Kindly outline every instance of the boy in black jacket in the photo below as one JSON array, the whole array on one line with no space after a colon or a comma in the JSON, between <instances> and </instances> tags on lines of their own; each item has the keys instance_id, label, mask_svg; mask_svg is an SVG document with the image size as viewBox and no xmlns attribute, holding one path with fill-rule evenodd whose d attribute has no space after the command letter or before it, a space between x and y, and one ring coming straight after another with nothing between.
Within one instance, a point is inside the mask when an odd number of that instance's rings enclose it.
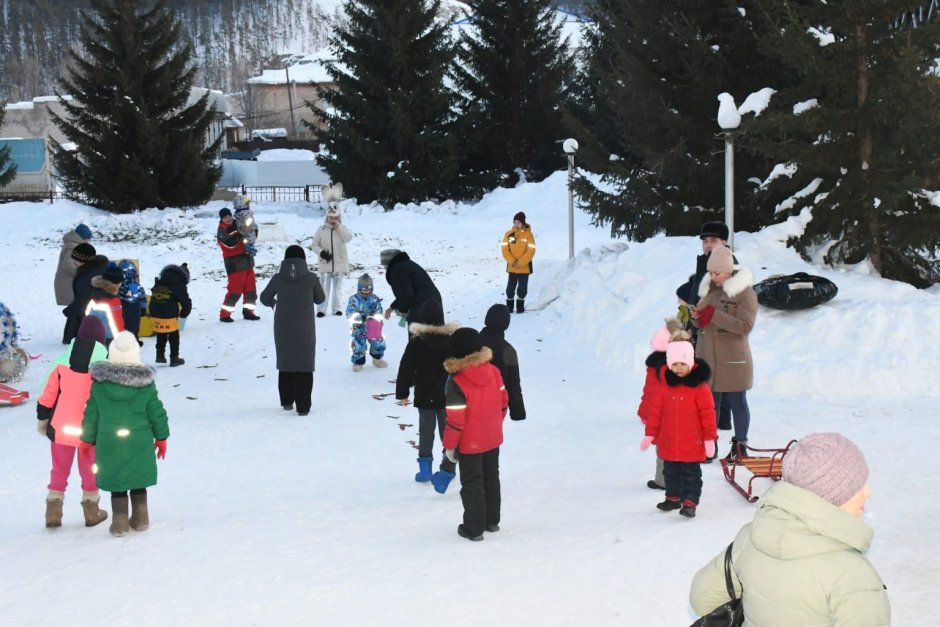
<instances>
[{"instance_id":1,"label":"boy in black jacket","mask_svg":"<svg viewBox=\"0 0 940 627\"><path fill-rule=\"evenodd\" d=\"M432 477L433 454L435 427L439 438L443 436L444 424L446 418L445 399L445 386L448 375L443 366L444 361L450 356L449 343L450 336L461 326L457 323L445 323L441 303L434 299L429 299L422 304L409 328L410 338L401 359L396 384L396 397L404 407L409 404L409 389L414 386L414 404L419 413L419 471L415 476L416 482L430 482Z\"/></svg>"},{"instance_id":2,"label":"boy in black jacket","mask_svg":"<svg viewBox=\"0 0 940 627\"><path fill-rule=\"evenodd\" d=\"M488 309L485 319L485 327L479 332L485 347L489 347L493 354L491 363L499 369L509 397L509 412L511 420L520 421L526 419L526 412L521 387L518 358L517 354L513 346L505 340L504 335L510 323L510 311L506 305L496 304Z\"/></svg>"},{"instance_id":3,"label":"boy in black jacket","mask_svg":"<svg viewBox=\"0 0 940 627\"><path fill-rule=\"evenodd\" d=\"M179 357L180 319L186 319L191 312L192 305L187 286L190 277L187 263L181 266L169 265L163 268L152 289L149 310L153 331L156 336L156 363L167 363L165 351L168 341L170 346L170 366L173 367L185 364L185 360Z\"/></svg>"}]
</instances>

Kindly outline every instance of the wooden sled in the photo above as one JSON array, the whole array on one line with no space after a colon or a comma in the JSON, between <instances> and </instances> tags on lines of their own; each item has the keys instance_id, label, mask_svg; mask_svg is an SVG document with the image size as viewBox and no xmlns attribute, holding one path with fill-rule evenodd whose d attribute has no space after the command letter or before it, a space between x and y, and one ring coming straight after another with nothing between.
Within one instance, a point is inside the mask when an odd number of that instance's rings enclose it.
<instances>
[{"instance_id":1,"label":"wooden sled","mask_svg":"<svg viewBox=\"0 0 940 627\"><path fill-rule=\"evenodd\" d=\"M753 494L753 479L758 478L768 478L774 481L780 480L782 473L782 462L784 457L796 440L791 440L783 449L766 449L754 448L742 443L734 444L748 456L739 455L732 459L722 458L720 463L726 480L751 503L758 501L759 496ZM738 473L742 468L750 473L750 477L747 482L746 487L743 483L744 477L739 477Z\"/></svg>"},{"instance_id":2,"label":"wooden sled","mask_svg":"<svg viewBox=\"0 0 940 627\"><path fill-rule=\"evenodd\" d=\"M0 384L0 405L19 405L29 398L29 394L28 391L21 391L4 384Z\"/></svg>"}]
</instances>

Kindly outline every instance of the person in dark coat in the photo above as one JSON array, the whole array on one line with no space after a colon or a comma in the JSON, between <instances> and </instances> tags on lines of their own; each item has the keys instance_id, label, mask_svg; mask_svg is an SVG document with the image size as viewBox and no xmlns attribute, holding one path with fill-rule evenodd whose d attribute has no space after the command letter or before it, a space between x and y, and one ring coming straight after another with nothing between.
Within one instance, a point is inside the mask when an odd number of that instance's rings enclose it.
<instances>
[{"instance_id":1,"label":"person in dark coat","mask_svg":"<svg viewBox=\"0 0 940 627\"><path fill-rule=\"evenodd\" d=\"M298 416L308 416L312 404L311 400L315 362L316 335L315 330L315 305L325 302L325 294L317 276L309 270L303 248L296 245L288 246L278 273L272 277L260 295L261 304L274 308L274 331L277 360L276 366L279 371L278 385L281 405L285 410L292 410L295 403Z\"/></svg>"},{"instance_id":2,"label":"person in dark coat","mask_svg":"<svg viewBox=\"0 0 940 627\"><path fill-rule=\"evenodd\" d=\"M510 419L517 421L525 420L526 414L522 392L518 356L516 350L504 337L510 323L510 311L506 305L496 304L489 308L485 317L485 325L480 333L484 346L489 347L493 354L491 363L498 368L502 376L504 384L508 393Z\"/></svg>"},{"instance_id":3,"label":"person in dark coat","mask_svg":"<svg viewBox=\"0 0 940 627\"><path fill-rule=\"evenodd\" d=\"M417 313L424 302L432 298L438 301L443 306L443 301L441 295L428 274L422 267L410 259L407 253L396 249L388 249L381 252L380 261L386 268L386 278L393 292L395 298L385 311L384 316L388 320L394 310L407 319L409 312Z\"/></svg>"},{"instance_id":4,"label":"person in dark coat","mask_svg":"<svg viewBox=\"0 0 940 627\"><path fill-rule=\"evenodd\" d=\"M97 255L95 247L86 242L78 245L72 251L71 256L78 268L76 275L72 282L72 291L74 295L70 304L62 310L67 319L63 336L63 344L69 344L77 335L79 327L84 316L88 303L91 299L93 288L91 283L93 278L102 275L108 264L108 258L102 255Z\"/></svg>"},{"instance_id":5,"label":"person in dark coat","mask_svg":"<svg viewBox=\"0 0 940 627\"><path fill-rule=\"evenodd\" d=\"M418 459L419 471L415 476L416 482L430 482L432 477L433 453L435 429L442 439L446 419L445 398L445 387L448 375L443 364L450 355L449 344L450 337L460 326L457 322L445 323L443 310L438 300L430 299L423 303L414 320L409 325L410 338L402 356L396 380L396 397L404 407L410 404L409 395L410 388L414 387L414 404L419 414L419 434ZM454 466L448 469L453 472Z\"/></svg>"},{"instance_id":6,"label":"person in dark coat","mask_svg":"<svg viewBox=\"0 0 940 627\"><path fill-rule=\"evenodd\" d=\"M187 286L190 279L188 267L185 263L180 266L172 264L164 267L157 278L151 291L149 310L153 331L156 336L156 363L167 363L165 351L168 342L170 347L170 367L182 366L186 361L179 356L181 319L185 320L191 313L192 303Z\"/></svg>"}]
</instances>

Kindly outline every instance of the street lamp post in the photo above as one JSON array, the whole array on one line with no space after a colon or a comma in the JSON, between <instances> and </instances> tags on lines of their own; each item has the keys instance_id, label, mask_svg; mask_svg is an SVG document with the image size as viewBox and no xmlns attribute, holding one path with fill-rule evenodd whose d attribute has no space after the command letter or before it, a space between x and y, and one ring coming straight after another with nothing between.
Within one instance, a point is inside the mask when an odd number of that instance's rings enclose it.
<instances>
[{"instance_id":1,"label":"street lamp post","mask_svg":"<svg viewBox=\"0 0 940 627\"><path fill-rule=\"evenodd\" d=\"M569 235L569 259L574 258L574 227L573 223L574 217L574 194L573 190L574 174L574 166L575 154L578 149L578 142L572 138L568 138L563 143L563 150L566 155L568 163L568 177L567 181L568 193L568 213Z\"/></svg>"},{"instance_id":2,"label":"street lamp post","mask_svg":"<svg viewBox=\"0 0 940 627\"><path fill-rule=\"evenodd\" d=\"M289 74L289 66L285 66L285 70L287 83L287 92L289 104L291 126L292 130L292 138L296 140L297 138L297 132L293 100L291 80Z\"/></svg>"},{"instance_id":3,"label":"street lamp post","mask_svg":"<svg viewBox=\"0 0 940 627\"><path fill-rule=\"evenodd\" d=\"M734 165L733 132L739 126L741 118L732 96L726 92L718 96L719 103L718 124L722 128L725 145L725 222L728 228L728 244L733 250L734 234Z\"/></svg>"}]
</instances>

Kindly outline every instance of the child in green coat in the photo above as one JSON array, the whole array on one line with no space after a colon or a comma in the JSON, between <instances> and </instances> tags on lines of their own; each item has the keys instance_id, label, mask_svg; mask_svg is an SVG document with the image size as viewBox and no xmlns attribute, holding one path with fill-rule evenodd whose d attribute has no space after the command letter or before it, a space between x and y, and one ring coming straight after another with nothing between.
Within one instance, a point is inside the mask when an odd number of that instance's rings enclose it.
<instances>
[{"instance_id":1,"label":"child in green coat","mask_svg":"<svg viewBox=\"0 0 940 627\"><path fill-rule=\"evenodd\" d=\"M169 436L168 417L155 387L153 367L141 365L139 344L132 333L123 330L112 340L107 361L91 365L92 385L82 425L81 449L85 455L95 446L98 487L111 492L112 514L111 535L124 537L129 530L145 531L149 526L146 488L157 484L156 457L163 459L166 451L166 440ZM128 489L132 511L129 518Z\"/></svg>"}]
</instances>

